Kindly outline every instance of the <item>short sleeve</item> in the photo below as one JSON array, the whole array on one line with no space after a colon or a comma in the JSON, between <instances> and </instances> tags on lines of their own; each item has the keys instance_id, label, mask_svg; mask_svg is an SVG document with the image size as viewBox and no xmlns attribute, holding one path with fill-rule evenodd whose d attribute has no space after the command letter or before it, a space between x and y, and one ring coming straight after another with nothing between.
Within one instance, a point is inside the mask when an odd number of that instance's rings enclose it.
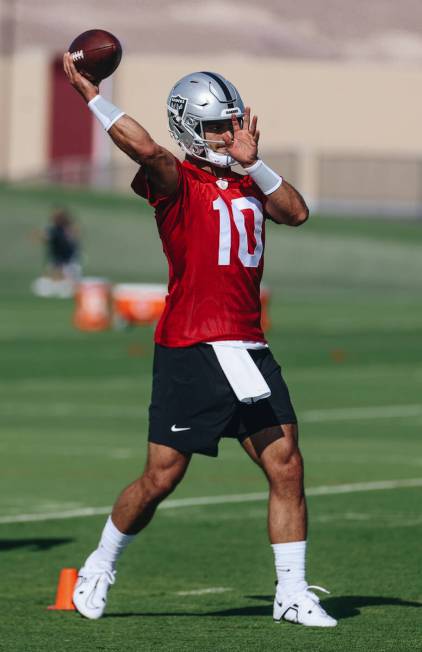
<instances>
[{"instance_id":1,"label":"short sleeve","mask_svg":"<svg viewBox=\"0 0 422 652\"><path fill-rule=\"evenodd\" d=\"M141 166L138 171L133 180L131 186L134 192L148 201L148 203L156 209L169 205L179 197L183 187L183 168L179 160L175 159L177 164L178 174L178 183L174 192L169 195L161 195L153 192L146 173L145 169Z\"/></svg>"}]
</instances>

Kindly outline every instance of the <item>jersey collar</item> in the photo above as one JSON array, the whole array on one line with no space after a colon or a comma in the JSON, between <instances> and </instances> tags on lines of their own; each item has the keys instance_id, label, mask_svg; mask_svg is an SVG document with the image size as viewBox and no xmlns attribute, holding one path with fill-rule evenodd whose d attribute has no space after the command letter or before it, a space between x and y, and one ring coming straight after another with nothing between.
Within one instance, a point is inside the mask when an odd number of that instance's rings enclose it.
<instances>
[{"instance_id":1,"label":"jersey collar","mask_svg":"<svg viewBox=\"0 0 422 652\"><path fill-rule=\"evenodd\" d=\"M183 160L182 164L184 167L194 172L205 181L211 181L214 183L220 178L224 179L240 181L244 176L235 172L228 168L223 177L219 177L199 167L187 160Z\"/></svg>"}]
</instances>

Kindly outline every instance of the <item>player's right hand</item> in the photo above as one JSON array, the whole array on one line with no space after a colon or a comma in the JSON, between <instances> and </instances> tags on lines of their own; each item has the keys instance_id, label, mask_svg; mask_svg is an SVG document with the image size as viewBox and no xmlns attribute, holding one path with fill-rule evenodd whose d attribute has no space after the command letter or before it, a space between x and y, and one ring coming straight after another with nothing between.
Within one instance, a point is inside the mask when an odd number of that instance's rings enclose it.
<instances>
[{"instance_id":1,"label":"player's right hand","mask_svg":"<svg viewBox=\"0 0 422 652\"><path fill-rule=\"evenodd\" d=\"M221 135L226 147L228 154L234 158L241 166L246 167L253 165L257 161L258 153L259 132L257 129L257 118L255 115L251 120L251 108L246 106L243 119L243 126L240 125L237 116L233 114L231 115L233 134L227 131Z\"/></svg>"},{"instance_id":2,"label":"player's right hand","mask_svg":"<svg viewBox=\"0 0 422 652\"><path fill-rule=\"evenodd\" d=\"M98 85L94 84L81 74L77 70L75 66L70 53L66 52L63 57L63 65L64 71L70 83L81 96L88 102L94 98L99 93L99 89Z\"/></svg>"}]
</instances>

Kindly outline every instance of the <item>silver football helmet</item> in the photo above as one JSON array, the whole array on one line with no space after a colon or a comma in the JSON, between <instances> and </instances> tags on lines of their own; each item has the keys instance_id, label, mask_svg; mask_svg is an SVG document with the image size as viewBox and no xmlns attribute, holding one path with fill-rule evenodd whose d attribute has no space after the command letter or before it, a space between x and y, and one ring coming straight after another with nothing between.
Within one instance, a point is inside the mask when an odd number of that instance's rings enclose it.
<instances>
[{"instance_id":1,"label":"silver football helmet","mask_svg":"<svg viewBox=\"0 0 422 652\"><path fill-rule=\"evenodd\" d=\"M170 92L167 103L169 130L181 148L187 153L196 158L208 161L213 165L221 167L229 167L237 162L229 155L213 151L205 137L204 123L230 119L231 115L235 115L241 120L244 114L244 105L238 91L232 84L219 74L210 72L197 72L185 76L174 85Z\"/></svg>"}]
</instances>

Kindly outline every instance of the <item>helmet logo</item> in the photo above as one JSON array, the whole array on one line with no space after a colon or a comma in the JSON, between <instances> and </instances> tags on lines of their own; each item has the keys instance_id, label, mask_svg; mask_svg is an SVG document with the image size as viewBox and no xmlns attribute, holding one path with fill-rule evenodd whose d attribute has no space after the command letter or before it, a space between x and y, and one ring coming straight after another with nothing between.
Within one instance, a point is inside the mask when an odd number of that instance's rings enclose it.
<instances>
[{"instance_id":1,"label":"helmet logo","mask_svg":"<svg viewBox=\"0 0 422 652\"><path fill-rule=\"evenodd\" d=\"M201 156L199 155L203 155L204 151L204 147L202 144L193 142L191 147L192 151L192 153Z\"/></svg>"},{"instance_id":2,"label":"helmet logo","mask_svg":"<svg viewBox=\"0 0 422 652\"><path fill-rule=\"evenodd\" d=\"M171 96L170 100L169 105L175 117L176 122L180 123L183 119L186 110L188 99L180 96L181 95Z\"/></svg>"}]
</instances>

